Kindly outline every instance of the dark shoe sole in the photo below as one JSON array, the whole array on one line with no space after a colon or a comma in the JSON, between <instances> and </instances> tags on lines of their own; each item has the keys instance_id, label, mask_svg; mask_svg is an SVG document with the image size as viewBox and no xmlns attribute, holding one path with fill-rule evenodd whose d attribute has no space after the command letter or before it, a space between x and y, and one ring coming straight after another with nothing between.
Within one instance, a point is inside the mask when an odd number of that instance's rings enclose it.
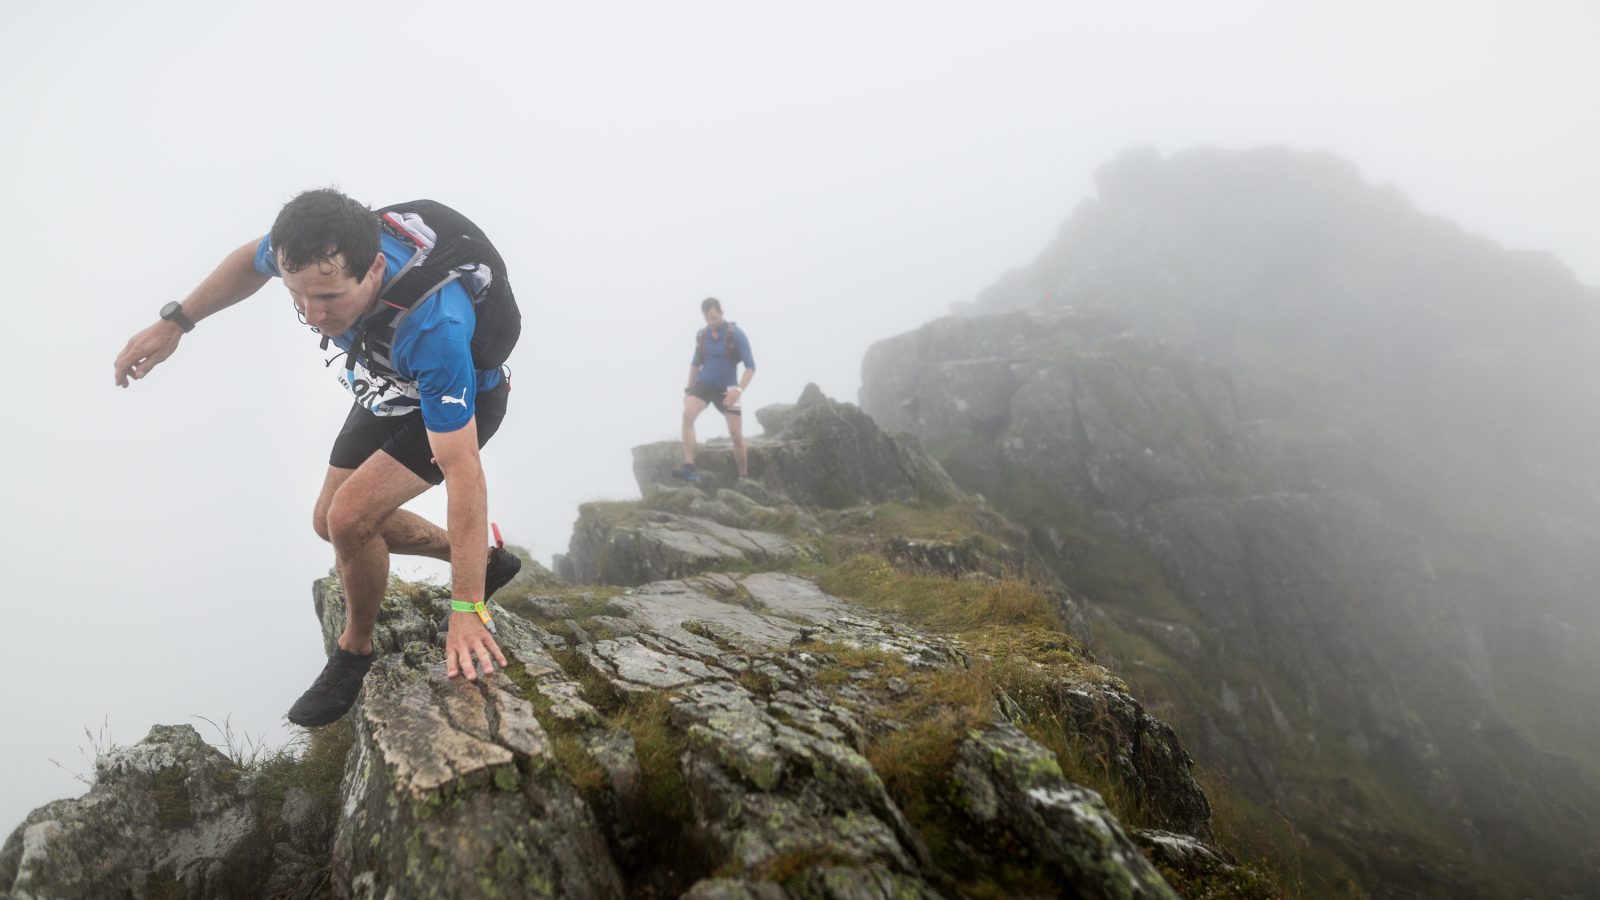
<instances>
[{"instance_id":1,"label":"dark shoe sole","mask_svg":"<svg viewBox=\"0 0 1600 900\"><path fill-rule=\"evenodd\" d=\"M521 559L511 552L499 547L491 548L486 573L486 581L484 599L487 600L516 577L523 565Z\"/></svg>"},{"instance_id":2,"label":"dark shoe sole","mask_svg":"<svg viewBox=\"0 0 1600 900\"><path fill-rule=\"evenodd\" d=\"M286 717L291 723L303 727L318 727L329 724L343 717L354 705L362 690L366 676L376 658L376 653L363 657L357 657L342 650L336 650L311 688L302 694L292 706ZM351 678L354 685L347 698L340 696L338 689L351 687Z\"/></svg>"},{"instance_id":3,"label":"dark shoe sole","mask_svg":"<svg viewBox=\"0 0 1600 900\"><path fill-rule=\"evenodd\" d=\"M354 704L350 706L334 715L307 716L299 719L292 709L286 718L294 725L307 728L321 727L335 722L347 714Z\"/></svg>"}]
</instances>

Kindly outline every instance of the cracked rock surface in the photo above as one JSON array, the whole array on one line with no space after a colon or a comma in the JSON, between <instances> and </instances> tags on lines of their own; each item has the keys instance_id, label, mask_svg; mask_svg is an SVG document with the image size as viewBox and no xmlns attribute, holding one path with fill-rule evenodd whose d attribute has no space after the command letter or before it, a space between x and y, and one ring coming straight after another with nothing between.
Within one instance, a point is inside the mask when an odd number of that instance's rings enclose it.
<instances>
[{"instance_id":1,"label":"cracked rock surface","mask_svg":"<svg viewBox=\"0 0 1600 900\"><path fill-rule=\"evenodd\" d=\"M487 678L476 684L445 677L442 653L435 647L414 644L377 662L370 673L356 717L357 740L346 769L344 799L331 860L337 893L357 898L514 896L591 898L622 896L622 882L589 807L555 767L547 737L530 704L507 678Z\"/></svg>"},{"instance_id":2,"label":"cracked rock surface","mask_svg":"<svg viewBox=\"0 0 1600 900\"><path fill-rule=\"evenodd\" d=\"M489 870L502 896L923 897L960 896L974 866L999 868L1020 844L1051 881L1090 897L1176 897L1096 793L1065 780L1050 751L1007 722L996 703L993 726L961 736L947 791L963 799L942 811L963 836L963 859L937 858L866 756L875 739L909 724L892 721L887 701L898 689L841 659L856 653L924 673L962 670L971 659L958 643L867 614L789 573L716 573L633 588L577 617L575 602L529 594L497 609L496 622L517 662L510 671L474 685L446 680L437 648L414 642L374 665L362 698L333 858L334 885L348 896L476 896ZM628 719L654 702L664 710L657 734L641 732ZM678 790L676 807L651 806L663 780ZM670 818L675 856L662 860L662 817ZM392 599L382 615L407 622L415 611ZM645 744L667 739L666 761L647 759Z\"/></svg>"},{"instance_id":3,"label":"cracked rock surface","mask_svg":"<svg viewBox=\"0 0 1600 900\"><path fill-rule=\"evenodd\" d=\"M899 571L928 584L994 586L1024 561L1013 529L977 503L929 506L940 525L981 520L970 540L903 536L900 523L924 510L902 504L945 492L949 478L913 446L879 432L859 411L807 389L764 461L766 480L657 488L645 504L588 504L559 569L573 585L539 569L500 590L490 604L508 666L475 682L446 678L442 648L450 589L391 581L373 633L379 654L337 741L319 731L321 779L271 794L198 739L192 729L156 729L142 744L102 756L100 782L87 797L38 809L0 850L0 892L8 896L451 898L927 898L960 896L1154 898L1177 896L1150 860L1175 870L1213 872L1208 809L1175 736L1136 702L1065 633L1040 625L997 625L983 635L934 633L835 597L793 570L816 572L822 558L879 553L879 577ZM1159 814L1131 832L1096 792L1071 780L1058 759L1064 726L1085 746L1100 748L1116 792ZM346 617L342 585L332 576L313 585L315 609L330 651ZM842 449L859 457L826 480ZM829 508L869 496L894 503ZM1002 687L1001 670L1027 676Z\"/></svg>"},{"instance_id":4,"label":"cracked rock surface","mask_svg":"<svg viewBox=\"0 0 1600 900\"><path fill-rule=\"evenodd\" d=\"M637 585L739 564L774 562L793 558L799 551L792 542L780 535L724 525L714 520L659 511L618 515L597 504L588 504L577 522L566 559L577 582Z\"/></svg>"},{"instance_id":5,"label":"cracked rock surface","mask_svg":"<svg viewBox=\"0 0 1600 900\"><path fill-rule=\"evenodd\" d=\"M88 797L42 807L11 837L0 860L11 897L156 895L174 885L194 896L263 896L263 885L299 885L294 896L398 897L957 897L999 875L1020 849L1036 873L1031 882L1005 882L1014 896L1176 897L1146 856L1160 852L1170 865L1222 865L1194 836L1154 831L1135 840L1094 792L1066 779L1050 750L1024 733L997 697L987 725L949 736L951 764L927 777L941 804L909 814L873 761L877 746L917 727L896 704L944 673L963 674L975 660L961 644L855 608L796 575L772 573L715 573L652 583L601 599L592 593L514 595L495 605L499 639L514 665L475 684L446 676L435 629L447 590L395 587L382 604L378 629L386 654L372 667L356 709L332 836L321 881L266 879L275 866L307 865L305 847L271 843L238 770L187 728L157 729L141 744L102 757L99 783ZM322 616L343 606L338 582L328 578L314 592ZM284 819L315 820L309 797L284 801ZM1062 685L1090 701L1104 685Z\"/></svg>"}]
</instances>

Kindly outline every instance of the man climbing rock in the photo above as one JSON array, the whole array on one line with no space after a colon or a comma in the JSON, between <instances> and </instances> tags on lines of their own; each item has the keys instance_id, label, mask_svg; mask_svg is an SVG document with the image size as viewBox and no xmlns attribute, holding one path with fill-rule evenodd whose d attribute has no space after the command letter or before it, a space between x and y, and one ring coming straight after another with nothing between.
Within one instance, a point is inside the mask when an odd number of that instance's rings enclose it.
<instances>
[{"instance_id":1,"label":"man climbing rock","mask_svg":"<svg viewBox=\"0 0 1600 900\"><path fill-rule=\"evenodd\" d=\"M734 322L725 320L720 301L708 297L700 305L707 326L697 333L695 351L690 367L682 420L682 438L685 464L672 472L675 476L691 482L698 480L695 464L696 438L694 424L699 414L710 404L724 415L733 445L739 477L744 479L748 474L746 447L742 432L742 412L739 404L744 391L756 373L748 338ZM741 377L737 369L741 363L745 366Z\"/></svg>"},{"instance_id":2,"label":"man climbing rock","mask_svg":"<svg viewBox=\"0 0 1600 900\"><path fill-rule=\"evenodd\" d=\"M333 545L346 597L347 618L334 655L287 715L291 722L308 727L330 723L348 712L375 657L372 631L388 578L390 553L426 556L451 562L453 600L446 644L447 673L473 680L507 662L487 627L492 624L482 603L516 574L522 562L502 547L487 545L487 487L478 451L501 425L510 385L500 370L521 329L503 260L480 230L460 214L430 200L372 210L333 189L305 191L283 207L267 236L236 248L186 299L165 304L159 321L134 335L114 361L115 381L121 387L144 377L175 352L182 337L206 318L255 294L271 277L281 277L301 320L344 353L339 379L356 398L333 444L326 477L312 514L314 532ZM399 507L440 482L448 492L447 530Z\"/></svg>"}]
</instances>

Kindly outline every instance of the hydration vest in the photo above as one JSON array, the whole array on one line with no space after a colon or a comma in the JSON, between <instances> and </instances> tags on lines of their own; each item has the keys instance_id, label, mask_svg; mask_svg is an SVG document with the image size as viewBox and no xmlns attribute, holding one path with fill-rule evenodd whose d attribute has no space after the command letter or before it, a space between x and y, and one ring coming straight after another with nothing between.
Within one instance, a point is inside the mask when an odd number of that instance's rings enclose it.
<instances>
[{"instance_id":1,"label":"hydration vest","mask_svg":"<svg viewBox=\"0 0 1600 900\"><path fill-rule=\"evenodd\" d=\"M739 350L734 338L735 322L725 321L725 331L722 338L727 358L736 366L743 361ZM697 349L702 362L706 359L705 350L711 339L711 329L709 326L700 330L697 336Z\"/></svg>"},{"instance_id":2,"label":"hydration vest","mask_svg":"<svg viewBox=\"0 0 1600 900\"><path fill-rule=\"evenodd\" d=\"M481 228L456 211L433 200L419 200L378 208L384 231L413 249L412 257L381 287L379 308L358 323L356 339L346 357L346 373L352 372L358 360L373 373L386 378L398 378L392 358L397 329L423 301L456 280L466 278L477 322L470 343L474 368L480 371L496 369L506 362L520 335L521 318L503 259ZM430 245L428 235L408 225L405 216L414 213L436 236ZM325 336L322 343L325 350L329 339Z\"/></svg>"}]
</instances>

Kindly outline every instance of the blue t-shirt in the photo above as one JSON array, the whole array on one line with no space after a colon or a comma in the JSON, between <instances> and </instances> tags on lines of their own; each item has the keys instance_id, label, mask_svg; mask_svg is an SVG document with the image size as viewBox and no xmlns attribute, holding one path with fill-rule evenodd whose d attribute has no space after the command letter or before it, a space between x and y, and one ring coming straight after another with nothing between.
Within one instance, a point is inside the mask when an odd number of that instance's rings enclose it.
<instances>
[{"instance_id":1,"label":"blue t-shirt","mask_svg":"<svg viewBox=\"0 0 1600 900\"><path fill-rule=\"evenodd\" d=\"M696 348L691 365L700 367L695 382L717 388L724 388L738 384L737 364L742 361L747 370L755 370L755 366L749 343L743 331L734 324L725 322L720 330L712 331L709 326L700 330L696 336ZM734 345L738 352L738 360L729 356L727 344L727 330L732 328Z\"/></svg>"},{"instance_id":2,"label":"blue t-shirt","mask_svg":"<svg viewBox=\"0 0 1600 900\"><path fill-rule=\"evenodd\" d=\"M475 413L475 394L498 387L502 376L499 369L475 370L469 345L477 322L472 298L459 279L421 302L401 324L394 339L392 365L401 382L372 373L358 360L353 372L338 365L339 379L361 405L377 416L407 415L420 410L427 429L440 434L463 428ZM386 279L392 279L413 254L411 248L386 232L380 237L387 264ZM272 277L282 277L268 236L262 238L255 256L255 270ZM329 335L333 343L348 352L357 338L357 326L341 335Z\"/></svg>"}]
</instances>

